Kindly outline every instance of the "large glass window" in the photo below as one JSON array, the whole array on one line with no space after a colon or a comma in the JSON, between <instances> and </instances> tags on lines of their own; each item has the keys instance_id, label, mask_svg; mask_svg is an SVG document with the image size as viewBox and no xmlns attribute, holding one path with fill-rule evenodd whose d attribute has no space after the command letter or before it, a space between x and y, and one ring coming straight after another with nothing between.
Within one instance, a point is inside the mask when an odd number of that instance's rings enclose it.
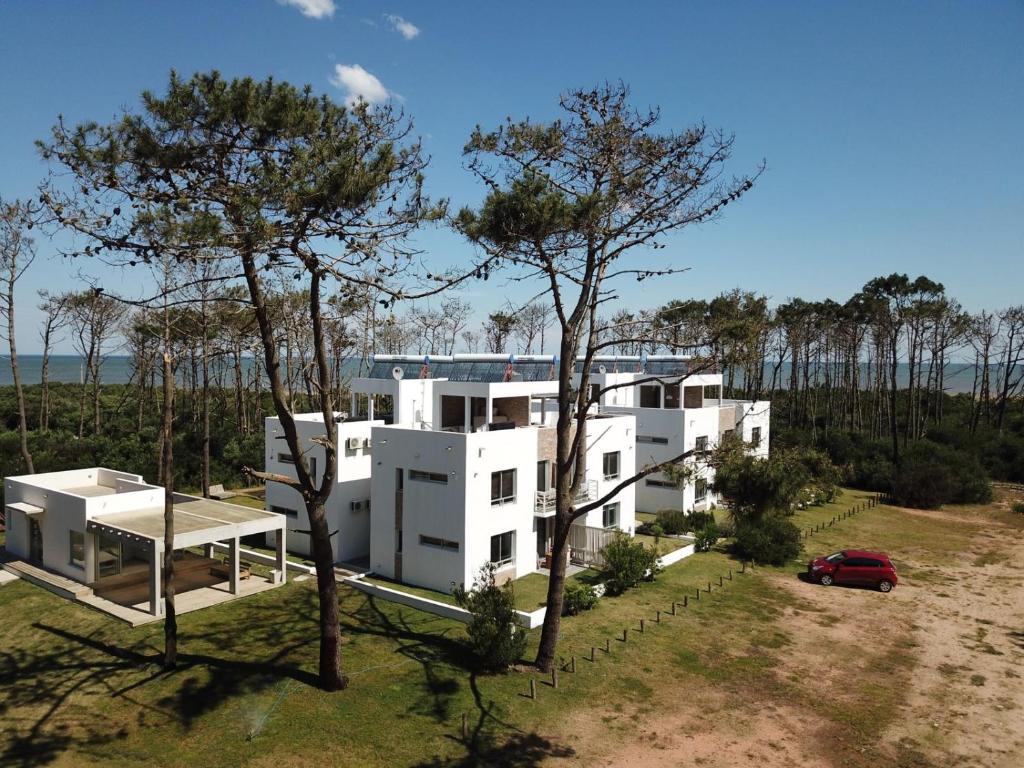
<instances>
[{"instance_id":1,"label":"large glass window","mask_svg":"<svg viewBox=\"0 0 1024 768\"><path fill-rule=\"evenodd\" d=\"M504 533L495 535L491 537L491 563L497 566L501 566L511 563L514 559L515 531L510 531Z\"/></svg>"},{"instance_id":2,"label":"large glass window","mask_svg":"<svg viewBox=\"0 0 1024 768\"><path fill-rule=\"evenodd\" d=\"M516 469L508 469L492 472L491 489L491 504L496 505L513 502L516 497Z\"/></svg>"},{"instance_id":3,"label":"large glass window","mask_svg":"<svg viewBox=\"0 0 1024 768\"><path fill-rule=\"evenodd\" d=\"M704 453L708 451L708 436L697 436L695 442L695 451L698 453Z\"/></svg>"},{"instance_id":4,"label":"large glass window","mask_svg":"<svg viewBox=\"0 0 1024 768\"><path fill-rule=\"evenodd\" d=\"M73 530L69 532L70 538L70 554L69 559L71 564L77 566L84 568L85 562L85 538L82 532Z\"/></svg>"},{"instance_id":5,"label":"large glass window","mask_svg":"<svg viewBox=\"0 0 1024 768\"><path fill-rule=\"evenodd\" d=\"M604 528L615 528L619 526L620 512L620 504L616 502L610 504L604 505L602 509L602 523Z\"/></svg>"},{"instance_id":6,"label":"large glass window","mask_svg":"<svg viewBox=\"0 0 1024 768\"><path fill-rule=\"evenodd\" d=\"M751 431L751 443L753 447L759 446L761 441L761 427L754 427Z\"/></svg>"},{"instance_id":7,"label":"large glass window","mask_svg":"<svg viewBox=\"0 0 1024 768\"><path fill-rule=\"evenodd\" d=\"M121 542L117 539L100 534L98 549L98 576L102 578L108 576L120 574L122 561L121 556Z\"/></svg>"},{"instance_id":8,"label":"large glass window","mask_svg":"<svg viewBox=\"0 0 1024 768\"><path fill-rule=\"evenodd\" d=\"M665 445L669 442L667 437L657 436L637 435L636 441L639 443L660 444Z\"/></svg>"},{"instance_id":9,"label":"large glass window","mask_svg":"<svg viewBox=\"0 0 1024 768\"><path fill-rule=\"evenodd\" d=\"M548 491L552 486L552 481L551 462L547 460L537 462L537 491Z\"/></svg>"},{"instance_id":10,"label":"large glass window","mask_svg":"<svg viewBox=\"0 0 1024 768\"><path fill-rule=\"evenodd\" d=\"M620 472L620 452L617 451L613 452L608 452L603 454L603 473L606 480L619 478Z\"/></svg>"}]
</instances>

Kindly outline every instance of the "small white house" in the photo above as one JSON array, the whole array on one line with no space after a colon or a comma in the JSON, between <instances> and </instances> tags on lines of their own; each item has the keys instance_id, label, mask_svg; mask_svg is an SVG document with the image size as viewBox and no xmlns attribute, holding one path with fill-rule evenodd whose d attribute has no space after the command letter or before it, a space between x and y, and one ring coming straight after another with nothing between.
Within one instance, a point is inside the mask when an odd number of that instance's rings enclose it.
<instances>
[{"instance_id":1,"label":"small white house","mask_svg":"<svg viewBox=\"0 0 1024 768\"><path fill-rule=\"evenodd\" d=\"M6 549L9 569L21 569L43 585L76 583L89 587L74 594L94 595L159 616L164 614L161 564L165 549L164 530L165 488L146 484L140 476L98 467L4 478L4 504L7 530ZM240 570L239 539L252 534L280 533L275 571L270 580L273 585L283 583L285 577L284 522L280 515L183 494L173 494L175 559L182 558L177 592L227 582L230 596L239 593ZM227 566L188 548L206 548L207 556L215 543L223 544L228 554Z\"/></svg>"}]
</instances>

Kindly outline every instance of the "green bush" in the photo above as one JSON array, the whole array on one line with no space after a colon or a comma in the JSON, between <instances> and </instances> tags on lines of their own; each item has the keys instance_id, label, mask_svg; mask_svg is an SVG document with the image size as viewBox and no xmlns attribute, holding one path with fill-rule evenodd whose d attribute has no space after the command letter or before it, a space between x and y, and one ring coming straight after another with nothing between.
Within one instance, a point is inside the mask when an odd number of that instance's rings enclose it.
<instances>
[{"instance_id":1,"label":"green bush","mask_svg":"<svg viewBox=\"0 0 1024 768\"><path fill-rule=\"evenodd\" d=\"M646 532L649 535L656 537L660 537L665 535L666 531L660 523L655 522L648 525Z\"/></svg>"},{"instance_id":2,"label":"green bush","mask_svg":"<svg viewBox=\"0 0 1024 768\"><path fill-rule=\"evenodd\" d=\"M463 587L457 587L453 592L456 602L472 614L472 618L466 626L469 647L480 667L491 670L504 670L520 660L525 650L527 638L525 630L518 624L511 581L499 588L494 582L495 566L490 563L483 567L472 589L468 591Z\"/></svg>"},{"instance_id":3,"label":"green bush","mask_svg":"<svg viewBox=\"0 0 1024 768\"><path fill-rule=\"evenodd\" d=\"M671 535L677 535L685 533L688 529L688 519L686 513L681 510L675 509L664 509L657 512L657 524L661 526L663 533Z\"/></svg>"},{"instance_id":4,"label":"green bush","mask_svg":"<svg viewBox=\"0 0 1024 768\"><path fill-rule=\"evenodd\" d=\"M905 506L928 509L937 508L946 503L984 503L992 500L992 492L986 474L976 456L952 448L927 441L911 444L904 452L894 473L891 493L896 503Z\"/></svg>"},{"instance_id":5,"label":"green bush","mask_svg":"<svg viewBox=\"0 0 1024 768\"><path fill-rule=\"evenodd\" d=\"M583 611L589 610L596 606L599 598L594 588L577 580L567 580L565 587L563 605L563 615L576 615Z\"/></svg>"},{"instance_id":6,"label":"green bush","mask_svg":"<svg viewBox=\"0 0 1024 768\"><path fill-rule=\"evenodd\" d=\"M707 552L713 547L719 537L719 530L717 525L713 522L711 522L695 535L694 548L696 552Z\"/></svg>"},{"instance_id":7,"label":"green bush","mask_svg":"<svg viewBox=\"0 0 1024 768\"><path fill-rule=\"evenodd\" d=\"M716 524L715 518L713 513L709 511L695 511L690 512L687 516L687 526L685 530L696 533L702 531L710 525Z\"/></svg>"},{"instance_id":8,"label":"green bush","mask_svg":"<svg viewBox=\"0 0 1024 768\"><path fill-rule=\"evenodd\" d=\"M1013 511L1018 514L1024 514L1024 502L1015 502L1012 506Z\"/></svg>"},{"instance_id":9,"label":"green bush","mask_svg":"<svg viewBox=\"0 0 1024 768\"><path fill-rule=\"evenodd\" d=\"M601 551L605 561L604 571L606 579L606 589L609 595L618 595L635 586L642 580L654 578L659 570L657 562L658 558L656 549L647 547L642 543L619 531L612 540Z\"/></svg>"},{"instance_id":10,"label":"green bush","mask_svg":"<svg viewBox=\"0 0 1024 768\"><path fill-rule=\"evenodd\" d=\"M740 558L762 564L781 566L791 561L799 555L802 549L800 541L800 531L791 521L780 515L774 514L760 518L737 523L733 551Z\"/></svg>"}]
</instances>

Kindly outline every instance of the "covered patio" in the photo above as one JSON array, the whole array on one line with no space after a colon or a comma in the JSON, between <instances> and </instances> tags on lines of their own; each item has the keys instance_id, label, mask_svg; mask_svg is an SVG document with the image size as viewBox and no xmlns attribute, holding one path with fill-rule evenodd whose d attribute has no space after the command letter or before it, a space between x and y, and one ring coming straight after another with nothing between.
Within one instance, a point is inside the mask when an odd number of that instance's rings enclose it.
<instances>
[{"instance_id":1,"label":"covered patio","mask_svg":"<svg viewBox=\"0 0 1024 768\"><path fill-rule=\"evenodd\" d=\"M283 584L286 578L285 539L285 518L277 514L197 497L175 494L173 511L174 517L175 588L177 611L192 610ZM165 603L162 567L165 550L163 507L98 515L87 522L87 530L92 545L85 559L91 560L93 600L123 609L103 608L114 614L143 612L154 618L165 615ZM268 577L256 576L241 562L240 539L246 535L276 532L275 564ZM215 542L228 550L224 561L213 556Z\"/></svg>"}]
</instances>

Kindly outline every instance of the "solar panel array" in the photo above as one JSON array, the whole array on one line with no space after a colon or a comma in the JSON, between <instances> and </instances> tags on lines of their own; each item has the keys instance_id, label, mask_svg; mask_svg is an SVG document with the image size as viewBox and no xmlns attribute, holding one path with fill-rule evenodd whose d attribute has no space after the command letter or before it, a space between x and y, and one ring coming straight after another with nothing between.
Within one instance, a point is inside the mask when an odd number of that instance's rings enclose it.
<instances>
[{"instance_id":1,"label":"solar panel array","mask_svg":"<svg viewBox=\"0 0 1024 768\"><path fill-rule=\"evenodd\" d=\"M427 369L425 378L450 380L460 382L484 382L488 383L505 381L509 373L507 361L456 360L433 360ZM678 375L688 373L689 362L684 359L669 360L648 360L644 366L635 360L593 362L590 373L598 374L602 365L609 372L641 372L652 375ZM513 362L510 381L553 381L557 379L557 366L550 361L524 360ZM390 378L396 365L403 369L403 378L410 379L419 378L423 369L423 362L384 360L373 362L366 377L379 379ZM578 374L582 369L582 363L578 360L574 367Z\"/></svg>"}]
</instances>

